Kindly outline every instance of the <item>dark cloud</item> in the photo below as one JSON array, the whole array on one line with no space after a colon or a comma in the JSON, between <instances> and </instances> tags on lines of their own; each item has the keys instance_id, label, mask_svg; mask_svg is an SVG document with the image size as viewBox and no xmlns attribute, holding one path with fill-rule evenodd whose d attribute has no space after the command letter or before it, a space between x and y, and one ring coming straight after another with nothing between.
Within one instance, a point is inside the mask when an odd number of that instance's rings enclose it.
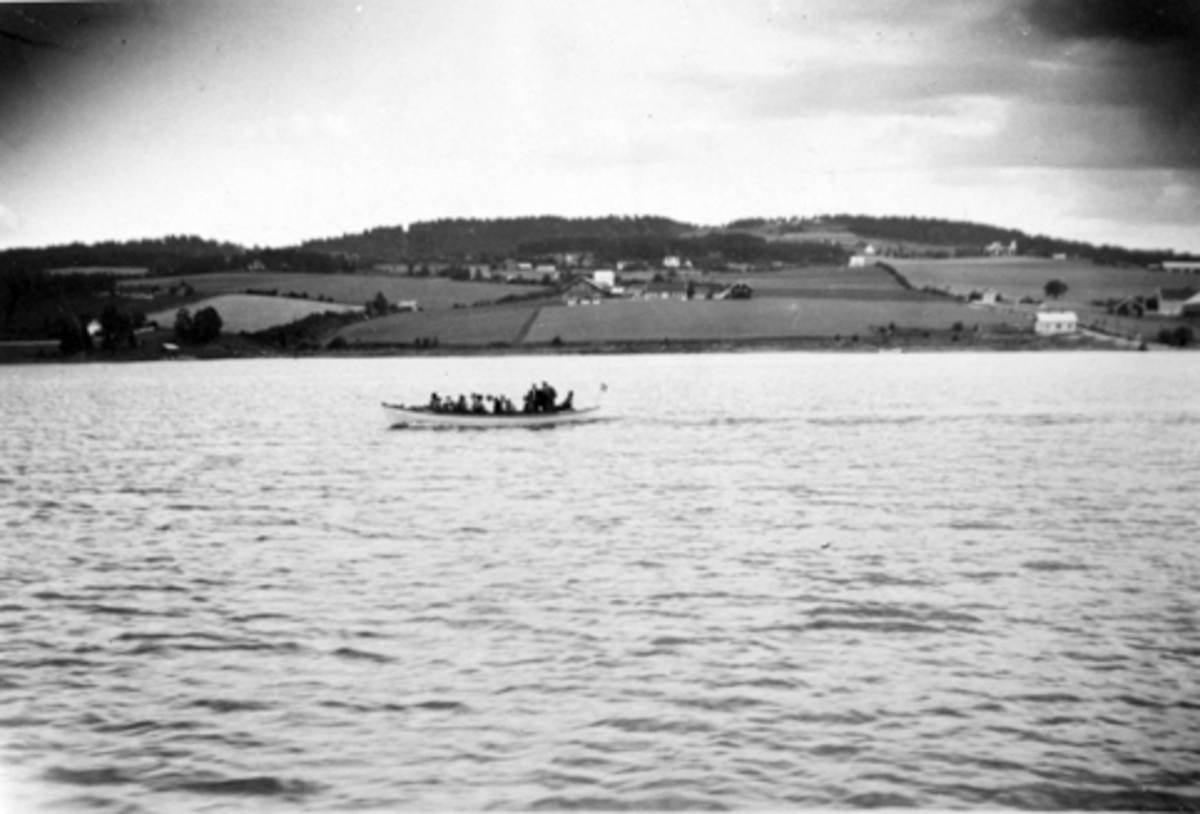
<instances>
[{"instance_id":1,"label":"dark cloud","mask_svg":"<svg viewBox=\"0 0 1200 814\"><path fill-rule=\"evenodd\" d=\"M149 3L128 2L124 3L29 3L0 5L0 141L18 145L37 130L39 121L73 102L72 91L103 63L111 63L128 43L146 30L145 24L154 19L154 6Z\"/></svg>"},{"instance_id":2,"label":"dark cloud","mask_svg":"<svg viewBox=\"0 0 1200 814\"><path fill-rule=\"evenodd\" d=\"M1062 60L1085 69L1090 78L1084 90L1089 102L1125 107L1138 116L1151 143L1147 145L1162 166L1200 168L1200 2L1196 0L1027 0L1023 13L1028 25L1051 45L1061 49Z\"/></svg>"},{"instance_id":3,"label":"dark cloud","mask_svg":"<svg viewBox=\"0 0 1200 814\"><path fill-rule=\"evenodd\" d=\"M1101 39L1147 45L1196 44L1200 33L1200 7L1192 0L1030 0L1026 10L1027 19L1041 30L1059 37L1071 39Z\"/></svg>"}]
</instances>

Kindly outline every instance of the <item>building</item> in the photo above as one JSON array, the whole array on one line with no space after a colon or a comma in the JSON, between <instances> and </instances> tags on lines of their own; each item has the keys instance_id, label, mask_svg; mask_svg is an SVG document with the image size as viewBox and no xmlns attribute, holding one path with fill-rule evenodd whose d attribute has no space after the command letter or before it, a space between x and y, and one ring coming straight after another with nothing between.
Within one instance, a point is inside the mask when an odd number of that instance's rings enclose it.
<instances>
[{"instance_id":1,"label":"building","mask_svg":"<svg viewBox=\"0 0 1200 814\"><path fill-rule=\"evenodd\" d=\"M1077 331L1078 325L1078 318L1074 311L1044 311L1036 313L1035 333L1039 335L1056 335L1073 333Z\"/></svg>"},{"instance_id":2,"label":"building","mask_svg":"<svg viewBox=\"0 0 1200 814\"><path fill-rule=\"evenodd\" d=\"M1185 261L1166 261L1161 264L1162 269L1169 273L1200 273L1200 260L1187 260Z\"/></svg>"},{"instance_id":3,"label":"building","mask_svg":"<svg viewBox=\"0 0 1200 814\"><path fill-rule=\"evenodd\" d=\"M1140 317L1144 316L1147 310L1146 298L1138 295L1134 295L1125 298L1112 305L1109 310L1113 315Z\"/></svg>"},{"instance_id":4,"label":"building","mask_svg":"<svg viewBox=\"0 0 1200 814\"><path fill-rule=\"evenodd\" d=\"M607 288L584 276L576 276L564 284L559 290L559 294L565 304L570 306L579 305L594 304L613 297L612 288Z\"/></svg>"},{"instance_id":5,"label":"building","mask_svg":"<svg viewBox=\"0 0 1200 814\"><path fill-rule=\"evenodd\" d=\"M652 280L643 287L639 294L640 299L656 299L685 300L689 299L689 288L687 283L679 280Z\"/></svg>"},{"instance_id":6,"label":"building","mask_svg":"<svg viewBox=\"0 0 1200 814\"><path fill-rule=\"evenodd\" d=\"M1200 293L1196 288L1188 288L1175 289L1158 289L1157 301L1158 305L1158 312L1161 316L1174 317L1184 316L1185 307L1197 305L1200 301L1196 294Z\"/></svg>"},{"instance_id":7,"label":"building","mask_svg":"<svg viewBox=\"0 0 1200 814\"><path fill-rule=\"evenodd\" d=\"M595 270L592 275L592 281L595 285L611 291L616 286L616 276L614 270Z\"/></svg>"}]
</instances>

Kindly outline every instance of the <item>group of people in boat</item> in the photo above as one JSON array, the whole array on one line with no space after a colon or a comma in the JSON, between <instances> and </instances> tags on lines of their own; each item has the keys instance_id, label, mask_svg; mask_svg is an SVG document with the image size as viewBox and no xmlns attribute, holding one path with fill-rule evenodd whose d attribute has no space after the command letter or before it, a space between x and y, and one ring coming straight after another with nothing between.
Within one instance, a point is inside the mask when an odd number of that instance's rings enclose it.
<instances>
[{"instance_id":1,"label":"group of people in boat","mask_svg":"<svg viewBox=\"0 0 1200 814\"><path fill-rule=\"evenodd\" d=\"M572 390L561 402L557 401L557 391L550 385L544 381L540 386L533 384L524 396L522 407L519 411L513 401L506 396L498 396L473 393L468 397L464 395L443 397L435 392L431 394L428 409L435 412L466 414L488 414L505 415L523 413L548 413L574 410Z\"/></svg>"}]
</instances>

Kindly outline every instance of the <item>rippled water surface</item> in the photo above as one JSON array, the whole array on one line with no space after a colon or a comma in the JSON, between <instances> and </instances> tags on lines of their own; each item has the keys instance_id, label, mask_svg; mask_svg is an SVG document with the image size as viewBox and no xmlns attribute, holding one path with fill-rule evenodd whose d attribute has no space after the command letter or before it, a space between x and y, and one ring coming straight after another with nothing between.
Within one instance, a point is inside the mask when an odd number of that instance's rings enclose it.
<instances>
[{"instance_id":1,"label":"rippled water surface","mask_svg":"<svg viewBox=\"0 0 1200 814\"><path fill-rule=\"evenodd\" d=\"M773 808L865 806L1200 809L1200 356L1192 354L685 355L620 357L248 361L0 368L0 557L0 790L14 807L143 812L440 808ZM431 391L520 393L541 378L575 391L577 405L603 400L605 421L548 431L385 430L380 400L421 400Z\"/></svg>"}]
</instances>

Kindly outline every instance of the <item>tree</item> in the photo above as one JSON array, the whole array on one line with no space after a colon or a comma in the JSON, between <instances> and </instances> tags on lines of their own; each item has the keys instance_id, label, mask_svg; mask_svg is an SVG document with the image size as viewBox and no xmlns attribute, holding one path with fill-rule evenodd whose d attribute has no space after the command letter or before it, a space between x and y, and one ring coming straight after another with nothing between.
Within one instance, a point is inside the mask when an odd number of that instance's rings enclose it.
<instances>
[{"instance_id":1,"label":"tree","mask_svg":"<svg viewBox=\"0 0 1200 814\"><path fill-rule=\"evenodd\" d=\"M1052 299L1056 299L1067 292L1068 286L1060 280L1056 279L1052 279L1045 284L1044 288L1045 294Z\"/></svg>"},{"instance_id":2,"label":"tree","mask_svg":"<svg viewBox=\"0 0 1200 814\"><path fill-rule=\"evenodd\" d=\"M179 342L190 342L193 330L193 320L189 310L185 308L181 308L177 313L174 325L174 329L176 338Z\"/></svg>"},{"instance_id":3,"label":"tree","mask_svg":"<svg viewBox=\"0 0 1200 814\"><path fill-rule=\"evenodd\" d=\"M223 321L215 308L209 306L198 311L194 318L186 308L178 311L175 323L175 332L177 340L184 343L205 344L218 338L223 326Z\"/></svg>"},{"instance_id":4,"label":"tree","mask_svg":"<svg viewBox=\"0 0 1200 814\"><path fill-rule=\"evenodd\" d=\"M210 306L200 310L196 315L193 324L193 341L200 344L208 343L218 338L223 326L223 321L216 309Z\"/></svg>"},{"instance_id":5,"label":"tree","mask_svg":"<svg viewBox=\"0 0 1200 814\"><path fill-rule=\"evenodd\" d=\"M124 346L133 347L136 345L132 319L126 314L121 312L113 303L105 306L99 318L102 332L102 349L111 350Z\"/></svg>"},{"instance_id":6,"label":"tree","mask_svg":"<svg viewBox=\"0 0 1200 814\"><path fill-rule=\"evenodd\" d=\"M56 334L60 344L60 352L64 355L72 355L89 350L92 346L91 339L85 328L85 323L73 315L68 315L60 318L57 325Z\"/></svg>"},{"instance_id":7,"label":"tree","mask_svg":"<svg viewBox=\"0 0 1200 814\"><path fill-rule=\"evenodd\" d=\"M1194 333L1190 327L1186 326L1178 326L1174 329L1168 328L1164 328L1159 331L1157 338L1159 343L1172 346L1183 348L1192 344L1194 340Z\"/></svg>"}]
</instances>

